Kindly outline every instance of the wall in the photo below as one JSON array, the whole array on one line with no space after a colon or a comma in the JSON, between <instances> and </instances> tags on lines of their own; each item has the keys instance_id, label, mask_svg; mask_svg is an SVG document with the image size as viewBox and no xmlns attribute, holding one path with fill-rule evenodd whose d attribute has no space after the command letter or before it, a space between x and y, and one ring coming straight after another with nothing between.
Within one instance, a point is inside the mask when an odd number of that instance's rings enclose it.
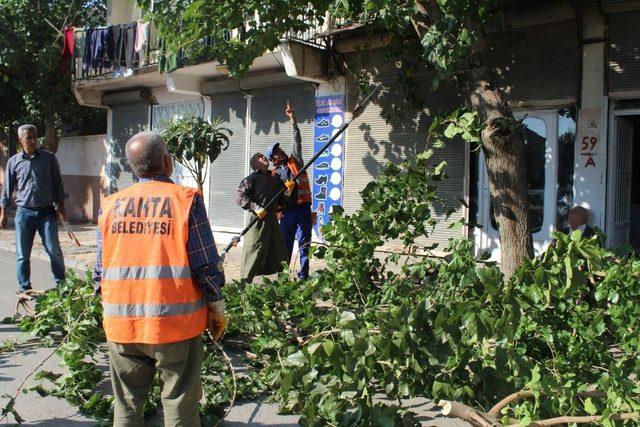
<instances>
[{"instance_id":1,"label":"wall","mask_svg":"<svg viewBox=\"0 0 640 427\"><path fill-rule=\"evenodd\" d=\"M107 0L107 24L113 25L132 22L132 21L140 19L141 15L140 9L136 6L134 1L130 0Z\"/></svg>"},{"instance_id":2,"label":"wall","mask_svg":"<svg viewBox=\"0 0 640 427\"><path fill-rule=\"evenodd\" d=\"M2 191L4 179L4 173L6 165L8 158L8 142L5 140L0 140L0 191Z\"/></svg>"},{"instance_id":3,"label":"wall","mask_svg":"<svg viewBox=\"0 0 640 427\"><path fill-rule=\"evenodd\" d=\"M583 22L584 26L583 39L597 41L583 45L582 65L583 69L582 79L581 107L578 117L578 129L574 154L574 203L583 206L591 211L590 224L605 229L605 208L607 157L607 114L604 84L605 69L605 45L604 41L605 29L604 18L598 9L594 6L585 6Z\"/></svg>"},{"instance_id":4,"label":"wall","mask_svg":"<svg viewBox=\"0 0 640 427\"><path fill-rule=\"evenodd\" d=\"M62 138L56 156L60 164L66 195L65 204L69 220L75 222L93 222L97 221L101 201L106 194L107 184L105 173L107 154L106 135L94 135L88 136Z\"/></svg>"}]
</instances>

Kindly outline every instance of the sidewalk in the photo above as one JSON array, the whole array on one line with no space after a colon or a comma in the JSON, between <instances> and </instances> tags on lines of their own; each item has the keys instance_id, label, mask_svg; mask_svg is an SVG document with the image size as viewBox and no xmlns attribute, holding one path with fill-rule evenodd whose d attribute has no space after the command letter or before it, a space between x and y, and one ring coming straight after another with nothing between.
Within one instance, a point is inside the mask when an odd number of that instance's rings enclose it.
<instances>
[{"instance_id":1,"label":"sidewalk","mask_svg":"<svg viewBox=\"0 0 640 427\"><path fill-rule=\"evenodd\" d=\"M63 226L59 222L59 238L65 261L66 267L81 271L92 269L95 262L97 249L96 241L97 224L72 224L71 228L82 246L78 246L67 234ZM240 279L241 248L232 248L225 258L224 266L226 279L229 282ZM0 229L0 249L15 253L15 232L12 218L9 219L7 229ZM32 251L31 258L49 262L49 258L42 244L40 237L36 234ZM318 260L311 260L311 271L319 268L323 264ZM222 252L224 245L218 245L218 253ZM293 256L294 263L298 257Z\"/></svg>"}]
</instances>

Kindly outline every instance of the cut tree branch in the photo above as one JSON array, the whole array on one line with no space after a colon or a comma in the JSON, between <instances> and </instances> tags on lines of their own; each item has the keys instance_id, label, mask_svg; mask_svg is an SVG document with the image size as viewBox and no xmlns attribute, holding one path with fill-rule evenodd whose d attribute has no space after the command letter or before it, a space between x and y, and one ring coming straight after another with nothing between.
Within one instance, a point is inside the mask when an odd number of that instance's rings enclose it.
<instances>
[{"instance_id":1,"label":"cut tree branch","mask_svg":"<svg viewBox=\"0 0 640 427\"><path fill-rule=\"evenodd\" d=\"M577 424L588 424L599 423L603 416L601 415L594 415L590 416L565 416L532 422L529 426L550 426L570 424L574 423ZM636 420L640 419L640 412L613 414L605 418L612 421ZM519 426L519 423L515 423L511 426Z\"/></svg>"},{"instance_id":2,"label":"cut tree branch","mask_svg":"<svg viewBox=\"0 0 640 427\"><path fill-rule=\"evenodd\" d=\"M475 427L492 427L502 425L494 418L490 417L490 416L462 403L453 401L442 400L437 404L442 408L441 410L442 414L449 417L458 418L468 422Z\"/></svg>"},{"instance_id":3,"label":"cut tree branch","mask_svg":"<svg viewBox=\"0 0 640 427\"><path fill-rule=\"evenodd\" d=\"M528 398L534 397L534 392L529 390L524 390L508 395L496 404L489 410L487 414L491 416L495 417L499 416L500 411L505 407L509 406L511 403ZM587 391L579 393L578 395L583 398L606 398L606 393L598 391L592 390L594 391ZM544 395L544 393L540 393L540 395Z\"/></svg>"}]
</instances>

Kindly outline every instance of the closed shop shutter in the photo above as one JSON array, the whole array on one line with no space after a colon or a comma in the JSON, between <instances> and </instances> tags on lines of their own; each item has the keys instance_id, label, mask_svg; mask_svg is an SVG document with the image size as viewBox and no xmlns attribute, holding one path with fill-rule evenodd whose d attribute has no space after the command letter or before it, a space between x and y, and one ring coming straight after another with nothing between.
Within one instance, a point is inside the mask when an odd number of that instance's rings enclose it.
<instances>
[{"instance_id":1,"label":"closed shop shutter","mask_svg":"<svg viewBox=\"0 0 640 427\"><path fill-rule=\"evenodd\" d=\"M145 102L137 102L133 103L114 105L112 108L112 133L111 156L113 160L108 166L110 173L111 183L110 194L124 189L136 182L135 178L126 160L125 153L125 147L128 140L137 133L149 129L149 105Z\"/></svg>"},{"instance_id":2,"label":"closed shop shutter","mask_svg":"<svg viewBox=\"0 0 640 427\"><path fill-rule=\"evenodd\" d=\"M608 74L609 88L610 93L635 90L634 91L640 90L640 10L609 14Z\"/></svg>"},{"instance_id":3,"label":"closed shop shutter","mask_svg":"<svg viewBox=\"0 0 640 427\"><path fill-rule=\"evenodd\" d=\"M244 224L244 215L242 209L235 203L235 195L239 184L246 175L247 154L245 149L246 141L245 127L246 119L246 100L240 92L212 96L211 105L212 120L219 117L222 121L222 126L229 128L234 133L230 138L229 148L221 154L210 166L209 217L214 228L224 227L234 229L241 229Z\"/></svg>"},{"instance_id":4,"label":"closed shop shutter","mask_svg":"<svg viewBox=\"0 0 640 427\"><path fill-rule=\"evenodd\" d=\"M166 104L153 105L152 127L154 131L160 132L166 128L166 124L171 121L186 116L193 116L201 118L204 116L204 103L199 99L198 101L185 102ZM189 170L177 162L174 162L174 170L171 178L176 183L185 186L197 188L198 183Z\"/></svg>"},{"instance_id":5,"label":"closed shop shutter","mask_svg":"<svg viewBox=\"0 0 640 427\"><path fill-rule=\"evenodd\" d=\"M314 142L313 144L314 132L315 98L315 88L311 83L288 87L254 90L252 99L251 148L249 156L257 152L266 153L267 148L274 143L280 143L282 148L287 154L291 154L292 140L292 126L284 112L287 100L290 100L295 112L302 138L303 160L307 161L313 156ZM308 170L310 180L312 177L313 167Z\"/></svg>"},{"instance_id":6,"label":"closed shop shutter","mask_svg":"<svg viewBox=\"0 0 640 427\"><path fill-rule=\"evenodd\" d=\"M489 36L494 49L489 59L497 68L509 101L530 103L534 101L577 99L579 53L575 20L565 20L565 21L527 27L493 34Z\"/></svg>"},{"instance_id":7,"label":"closed shop shutter","mask_svg":"<svg viewBox=\"0 0 640 427\"><path fill-rule=\"evenodd\" d=\"M352 213L359 208L362 202L360 193L368 183L377 177L387 162L399 163L414 156L425 147L427 131L432 119L432 115L442 111L447 111L460 104L459 98L450 90L441 89L435 92L431 91L431 76L424 72L419 75L423 83L422 93L427 105L425 110L415 113L405 113L404 117L395 116L393 111L406 106L406 96L398 79L395 64L385 63L379 56L370 63L376 65L369 68L373 78L373 82L382 86L376 102L368 105L362 114L352 122L347 132L345 150L345 170L344 205L346 213ZM449 238L461 236L461 231L448 229L449 224L464 217L460 200L464 194L465 160L465 145L460 142L447 144L445 149L439 150L437 159L432 162L435 166L441 159L448 162L447 173L449 179L438 184L438 194L458 211L447 221L441 221L434 233L425 244L440 243L441 250ZM351 78L347 84L347 111L352 112L357 100L358 93L357 82ZM439 206L433 206L434 217L444 219L447 210Z\"/></svg>"}]
</instances>

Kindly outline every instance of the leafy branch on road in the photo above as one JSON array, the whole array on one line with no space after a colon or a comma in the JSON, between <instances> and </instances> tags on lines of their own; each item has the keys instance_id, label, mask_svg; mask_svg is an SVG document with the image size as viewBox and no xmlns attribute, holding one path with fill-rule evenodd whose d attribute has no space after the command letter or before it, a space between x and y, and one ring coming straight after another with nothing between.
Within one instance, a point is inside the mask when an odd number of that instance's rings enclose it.
<instances>
[{"instance_id":1,"label":"leafy branch on road","mask_svg":"<svg viewBox=\"0 0 640 427\"><path fill-rule=\"evenodd\" d=\"M337 210L323 232L328 244L314 248L314 256L324 259L327 266L304 281L294 281L287 272L258 284L228 284L224 290L230 326L222 346L253 357L241 360L248 369L235 383L232 371L215 348L207 344L202 373L205 401L201 408L204 425L212 425L224 417L224 408L235 399L252 398L267 390L279 403L282 411L299 414L303 425L416 425L406 401L417 396L442 401L444 414L467 417L477 424L554 425L561 422L587 422L611 426L635 421L640 410L640 285L640 259L623 257L601 247L598 236L583 240L579 234L555 234L558 243L540 256L525 262L508 281L486 255L475 257L473 243L465 238L448 241L445 258L416 256L437 249L430 236L442 223L437 212L449 212L450 202L439 196L436 184L445 178L446 166L430 148L408 163L388 166L378 179L364 188L362 208L350 215ZM82 302L73 300L73 292L55 290L37 302L35 320L24 320L24 328L42 336L59 330L59 336L71 333L64 328L73 325L70 339L60 350L66 374L42 375L55 384L47 393L66 398L88 415L107 419L111 403L96 389L102 378L94 362L103 338L99 325L100 305L88 280L68 280L66 286L84 289ZM411 256L404 260L397 252L381 256L378 249L399 241ZM148 400L149 415L158 407L158 386ZM88 321L70 322L90 304ZM447 219L452 228L464 224Z\"/></svg>"}]
</instances>

